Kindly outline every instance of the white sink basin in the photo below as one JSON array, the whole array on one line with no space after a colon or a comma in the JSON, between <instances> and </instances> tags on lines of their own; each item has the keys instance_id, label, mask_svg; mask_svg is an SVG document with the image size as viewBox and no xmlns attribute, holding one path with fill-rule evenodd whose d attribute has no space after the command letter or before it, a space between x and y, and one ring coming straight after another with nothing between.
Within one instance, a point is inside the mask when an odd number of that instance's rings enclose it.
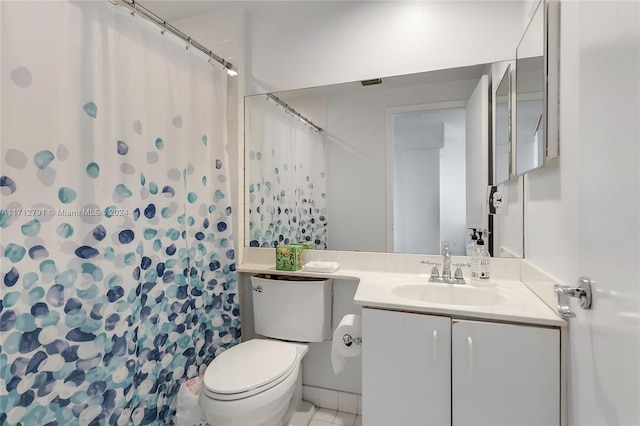
<instances>
[{"instance_id":1,"label":"white sink basin","mask_svg":"<svg viewBox=\"0 0 640 426\"><path fill-rule=\"evenodd\" d=\"M463 285L440 284L425 283L421 284L407 284L399 285L391 289L392 294L400 297L428 303L452 305L479 306L488 306L499 305L507 303L507 298L495 287L489 287L481 288Z\"/></svg>"}]
</instances>

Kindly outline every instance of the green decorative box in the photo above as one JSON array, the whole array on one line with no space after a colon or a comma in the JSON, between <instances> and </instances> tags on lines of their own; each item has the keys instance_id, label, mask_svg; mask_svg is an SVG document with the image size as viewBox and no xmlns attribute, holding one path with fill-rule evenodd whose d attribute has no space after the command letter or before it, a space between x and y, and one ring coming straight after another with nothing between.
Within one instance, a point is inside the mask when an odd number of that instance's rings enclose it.
<instances>
[{"instance_id":1,"label":"green decorative box","mask_svg":"<svg viewBox=\"0 0 640 426\"><path fill-rule=\"evenodd\" d=\"M303 247L300 245L281 245L276 247L276 270L287 271L296 271L302 269L303 265L303 257L302 259Z\"/></svg>"},{"instance_id":2,"label":"green decorative box","mask_svg":"<svg viewBox=\"0 0 640 426\"><path fill-rule=\"evenodd\" d=\"M305 249L314 249L314 243L310 241L300 241L298 242L292 243L289 245L297 245L301 246Z\"/></svg>"}]
</instances>

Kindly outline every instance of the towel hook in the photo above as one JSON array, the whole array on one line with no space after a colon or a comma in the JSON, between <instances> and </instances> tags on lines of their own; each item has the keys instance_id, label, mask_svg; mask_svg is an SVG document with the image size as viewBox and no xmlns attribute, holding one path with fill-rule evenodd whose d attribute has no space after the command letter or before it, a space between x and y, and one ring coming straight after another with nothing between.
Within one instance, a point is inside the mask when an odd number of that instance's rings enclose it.
<instances>
[{"instance_id":1,"label":"towel hook","mask_svg":"<svg viewBox=\"0 0 640 426\"><path fill-rule=\"evenodd\" d=\"M558 300L557 305L558 313L564 318L570 318L575 317L575 313L572 312L569 303L569 297L574 297L579 299L579 306L583 309L591 309L592 305L592 297L591 280L581 276L578 280L577 287L573 287L556 285L554 287Z\"/></svg>"}]
</instances>

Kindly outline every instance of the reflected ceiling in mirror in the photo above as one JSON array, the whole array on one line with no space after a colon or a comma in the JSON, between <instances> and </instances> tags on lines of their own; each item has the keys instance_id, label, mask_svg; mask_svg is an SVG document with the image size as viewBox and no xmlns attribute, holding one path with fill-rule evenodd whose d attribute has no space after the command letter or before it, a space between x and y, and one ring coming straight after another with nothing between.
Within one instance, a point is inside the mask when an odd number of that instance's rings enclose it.
<instances>
[{"instance_id":1,"label":"reflected ceiling in mirror","mask_svg":"<svg viewBox=\"0 0 640 426\"><path fill-rule=\"evenodd\" d=\"M273 94L323 130L318 133L264 95L249 96L245 100L245 160L248 218L245 227L245 245L257 247L268 247L298 241L309 241L318 249L378 252L387 252L394 222L388 218L393 209L394 195L386 176L394 175L393 162L392 128L389 118L389 110L399 111L403 109L430 111L463 108L483 75L487 75L491 64L480 64L474 66L385 78L379 84L367 85L357 82L281 92ZM447 241L454 254L464 254L466 244L465 195L448 190L448 182L455 179L465 182L469 177L464 165L483 162L481 158L462 158L462 170L448 168L435 179L405 176L413 185L404 189L409 200L430 192L438 201L428 209L418 206L409 206L416 217L425 216L440 218L442 205L450 210L463 212L463 218L453 233L436 230L437 248ZM442 126L429 123L430 128L448 129L452 136L465 131L464 125L443 122ZM406 158L415 160L418 168L437 167L419 163L423 153L415 152ZM449 155L440 149L435 161L442 168L439 158ZM432 148L437 145L416 143L407 146ZM424 254L436 254L432 248ZM487 176L477 176L485 182Z\"/></svg>"}]
</instances>

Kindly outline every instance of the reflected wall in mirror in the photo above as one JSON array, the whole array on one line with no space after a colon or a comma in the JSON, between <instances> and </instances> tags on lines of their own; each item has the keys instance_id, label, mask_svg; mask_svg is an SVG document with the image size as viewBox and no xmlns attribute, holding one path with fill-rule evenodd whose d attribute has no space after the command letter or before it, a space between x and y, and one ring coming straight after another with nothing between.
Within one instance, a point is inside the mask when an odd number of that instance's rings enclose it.
<instances>
[{"instance_id":1,"label":"reflected wall in mirror","mask_svg":"<svg viewBox=\"0 0 640 426\"><path fill-rule=\"evenodd\" d=\"M494 181L495 186L508 181L511 175L511 77L511 65L508 65L494 94L495 110L495 125L493 149Z\"/></svg>"},{"instance_id":2,"label":"reflected wall in mirror","mask_svg":"<svg viewBox=\"0 0 640 426\"><path fill-rule=\"evenodd\" d=\"M485 201L488 178L488 119L474 130L471 124L452 121L453 116L466 118L469 100L475 92L483 93L484 99L477 102L489 111L487 77L492 64L480 64L474 66L380 79L382 84L366 86L358 82L274 93L278 98L324 130L319 134L261 94L245 98L245 141L248 220L246 224L246 246L266 247L301 240L312 241L316 248L378 252L403 252L437 254L445 241L449 243L452 254L464 255L467 227L488 227ZM419 237L397 251L393 229L404 226L406 232ZM394 167L394 132L399 139L395 144L404 165ZM474 113L472 123L481 122L484 113ZM457 216L456 224L442 224L441 218L452 219ZM403 202L394 203L394 194L403 193ZM522 242L522 228L515 240ZM478 89L481 79L486 90ZM393 120L401 125L394 131ZM302 159L293 152L306 154ZM270 110L256 113L262 107ZM285 181L296 183L285 187ZM426 203L423 194L430 194Z\"/></svg>"},{"instance_id":3,"label":"reflected wall in mirror","mask_svg":"<svg viewBox=\"0 0 640 426\"><path fill-rule=\"evenodd\" d=\"M453 105L426 104L406 107L392 108L388 111L390 130L387 164L390 169L387 175L388 198L393 206L387 217L387 228L393 233L387 240L387 251L401 253L438 253L445 241L454 248L466 247L466 140L465 135L466 114L464 102L457 107Z\"/></svg>"},{"instance_id":4,"label":"reflected wall in mirror","mask_svg":"<svg viewBox=\"0 0 640 426\"><path fill-rule=\"evenodd\" d=\"M558 128L558 53L559 47L558 2L553 0L541 0L535 4L533 15L516 50L516 130L515 135L516 157L516 173L520 175L543 166L545 161L557 157L559 153Z\"/></svg>"}]
</instances>

